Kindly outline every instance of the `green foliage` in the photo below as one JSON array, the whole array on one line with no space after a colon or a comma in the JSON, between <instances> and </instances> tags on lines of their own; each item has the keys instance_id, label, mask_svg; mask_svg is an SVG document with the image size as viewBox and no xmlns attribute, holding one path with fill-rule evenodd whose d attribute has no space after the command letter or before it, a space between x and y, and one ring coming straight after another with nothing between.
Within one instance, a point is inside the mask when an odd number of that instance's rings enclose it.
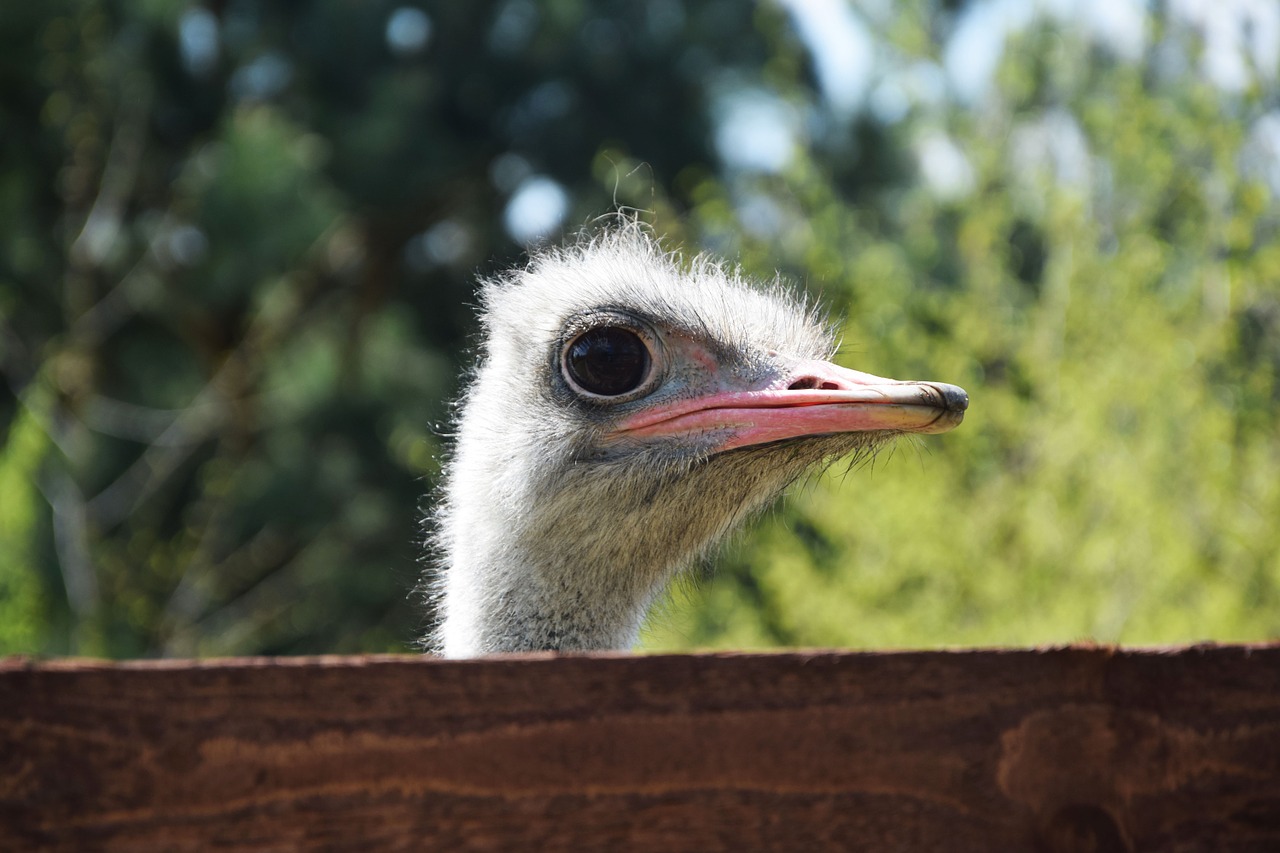
<instances>
[{"instance_id":1,"label":"green foliage","mask_svg":"<svg viewBox=\"0 0 1280 853\"><path fill-rule=\"evenodd\" d=\"M35 468L45 451L47 439L29 411L24 411L11 426L7 442L0 456L0 493L6 497L0 504L0 617L0 654L26 651L35 648L40 639L45 604L33 547L38 531L38 507L42 499L35 485Z\"/></svg>"},{"instance_id":2,"label":"green foliage","mask_svg":"<svg viewBox=\"0 0 1280 853\"><path fill-rule=\"evenodd\" d=\"M844 361L870 372L954 381L972 391L972 411L959 431L896 448L863 471L837 468L732 549L727 566L691 598L702 605L665 607L651 629L648 647L885 646L1061 643L1079 639L1133 643L1268 639L1280 636L1280 440L1274 426L1280 392L1276 360L1248 351L1261 345L1257 316L1273 316L1278 291L1273 247L1280 218L1261 187L1242 178L1235 164L1250 103L1226 100L1182 79L1153 84L1131 69L1114 66L1062 83L1049 105L1027 92L1008 93L1014 108L978 123L959 116L954 137L978 167L976 190L961 203L940 202L918 187L896 198L874 222L830 193L822 162L803 163L771 190L793 205L804 226L794 262L849 313ZM1026 168L1025 129L1064 108L1080 117L1093 175L1071 185ZM1041 61L1032 40L1006 56L1002 79L1026 80L1025 68ZM1070 68L1086 67L1083 45L1054 60ZM711 201L700 208L713 227L722 227L723 206ZM762 271L784 243L749 252Z\"/></svg>"},{"instance_id":3,"label":"green foliage","mask_svg":"<svg viewBox=\"0 0 1280 853\"><path fill-rule=\"evenodd\" d=\"M221 4L86 2L6 6L0 13L0 361L0 475L7 486L0 535L0 650L126 656L405 650L430 620L414 592L421 569L421 509L439 471L449 398L463 369L476 270L516 261L522 248L501 232L502 209L523 179L546 174L570 192L572 223L609 208L612 190L589 171L605 140L620 140L665 179L709 158L702 71L758 64L766 49L746 6L656 10L622 2L597 12L580 4L423 4L420 17L395 3ZM397 13L419 34L397 46L387 35Z\"/></svg>"}]
</instances>

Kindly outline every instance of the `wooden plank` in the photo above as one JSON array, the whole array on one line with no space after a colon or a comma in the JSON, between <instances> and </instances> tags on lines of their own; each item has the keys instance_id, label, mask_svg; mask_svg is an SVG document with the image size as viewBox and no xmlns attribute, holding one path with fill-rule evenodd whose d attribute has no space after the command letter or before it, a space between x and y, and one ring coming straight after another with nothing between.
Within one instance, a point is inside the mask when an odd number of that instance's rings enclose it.
<instances>
[{"instance_id":1,"label":"wooden plank","mask_svg":"<svg viewBox=\"0 0 1280 853\"><path fill-rule=\"evenodd\" d=\"M912 653L558 657L539 656L458 662L396 657L160 662L0 661L0 850L409 849L683 850L687 849L1280 851L1280 645L1143 651L1100 648Z\"/></svg>"}]
</instances>

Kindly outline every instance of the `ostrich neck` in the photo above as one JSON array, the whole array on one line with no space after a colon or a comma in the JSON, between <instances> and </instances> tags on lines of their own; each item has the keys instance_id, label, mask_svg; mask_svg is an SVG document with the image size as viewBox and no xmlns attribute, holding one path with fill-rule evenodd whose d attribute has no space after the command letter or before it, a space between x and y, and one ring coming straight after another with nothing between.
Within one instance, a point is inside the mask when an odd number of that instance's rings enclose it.
<instances>
[{"instance_id":1,"label":"ostrich neck","mask_svg":"<svg viewBox=\"0 0 1280 853\"><path fill-rule=\"evenodd\" d=\"M679 567L726 532L750 501L754 477L726 489L706 488L707 465L664 467L638 463L618 466L572 465L551 466L548 475L505 479L489 468L490 478L459 479L454 483L488 483L480 488L452 495L443 535L448 565L443 577L443 619L440 636L446 657L534 650L626 650L635 644L647 609Z\"/></svg>"},{"instance_id":2,"label":"ostrich neck","mask_svg":"<svg viewBox=\"0 0 1280 853\"><path fill-rule=\"evenodd\" d=\"M653 565L640 560L612 561L601 550L553 544L551 536L527 533L513 541L508 530L498 547L455 548L454 559L444 578L444 618L439 635L445 657L468 657L486 654L543 650L593 650L626 649L635 644L647 609L674 570L674 563Z\"/></svg>"},{"instance_id":3,"label":"ostrich neck","mask_svg":"<svg viewBox=\"0 0 1280 853\"><path fill-rule=\"evenodd\" d=\"M448 563L441 580L443 618L438 640L448 658L534 650L626 650L635 643L648 608L676 572L777 495L809 465L853 448L848 437L830 436L723 454L699 461L662 465L643 457L615 465L562 465L543 478L506 477L493 466L469 478L462 463L453 470L455 493L451 493L443 520L441 540ZM458 488L462 484L477 484L473 490Z\"/></svg>"}]
</instances>

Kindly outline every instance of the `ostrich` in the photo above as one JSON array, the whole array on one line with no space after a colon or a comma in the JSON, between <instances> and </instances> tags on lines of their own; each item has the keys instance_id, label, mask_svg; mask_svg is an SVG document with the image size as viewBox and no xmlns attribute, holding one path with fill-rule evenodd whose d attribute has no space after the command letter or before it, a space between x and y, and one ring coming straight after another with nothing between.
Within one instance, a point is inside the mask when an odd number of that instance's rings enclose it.
<instances>
[{"instance_id":1,"label":"ostrich","mask_svg":"<svg viewBox=\"0 0 1280 853\"><path fill-rule=\"evenodd\" d=\"M538 253L526 267L481 284L483 339L478 365L459 403L455 446L432 523L441 564L430 587L439 609L440 624L429 644L448 658L537 650L624 650L634 645L647 609L673 576L808 470L850 453L865 453L900 433L941 433L960 424L969 399L960 387L936 382L900 382L835 366L833 331L808 302L775 284L755 285L719 263L698 257L686 270L680 257L666 253L641 225L629 221L564 248Z\"/></svg>"}]
</instances>

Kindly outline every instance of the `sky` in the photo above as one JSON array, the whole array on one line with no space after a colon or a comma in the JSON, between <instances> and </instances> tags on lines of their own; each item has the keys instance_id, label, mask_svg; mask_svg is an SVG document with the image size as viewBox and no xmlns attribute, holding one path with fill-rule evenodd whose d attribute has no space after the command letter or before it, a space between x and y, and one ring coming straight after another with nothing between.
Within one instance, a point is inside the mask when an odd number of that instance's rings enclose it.
<instances>
[{"instance_id":1,"label":"sky","mask_svg":"<svg viewBox=\"0 0 1280 853\"><path fill-rule=\"evenodd\" d=\"M1149 0L974 0L963 9L943 49L943 65L948 83L960 100L973 103L988 93L1007 39L1045 16L1076 26L1124 59L1139 60L1151 37L1146 24ZM818 81L829 107L837 113L856 111L889 59L887 47L877 43L869 24L883 0L774 0L791 16L798 34L811 53ZM1238 91L1249 85L1256 70L1265 81L1275 81L1280 61L1280 4L1272 0L1169 0L1169 14L1176 23L1200 31L1206 42L1200 65L1207 79L1223 91Z\"/></svg>"},{"instance_id":2,"label":"sky","mask_svg":"<svg viewBox=\"0 0 1280 853\"><path fill-rule=\"evenodd\" d=\"M787 12L810 55L825 106L838 118L848 118L865 109L885 124L901 120L913 105L936 106L948 101L977 106L989 95L1008 38L1047 18L1072 26L1124 61L1140 61L1152 45L1148 22L1151 0L975 0L963 8L942 47L940 62L897 55L893 47L873 33L886 0L774 0ZM1203 38L1203 51L1194 59L1174 50L1165 61L1195 63L1203 77L1225 94L1240 93L1255 83L1274 86L1280 73L1280 3L1275 0L1169 0L1168 13L1174 26L1193 30ZM736 132L722 135L725 140L754 138L753 126L768 137L773 158L763 159L746 151L747 143L729 144L716 140L727 165L777 171L797 141L786 134L800 134L800 124L756 94L748 109L729 109L721 127L732 124ZM1089 154L1072 116L1064 113L1044 117L1040 128L1030 126L1023 136L1029 147L1041 143L1059 180L1085 180ZM923 179L942 197L962 196L972 184L972 170L963 152L941 131L922 134L915 147ZM1262 117L1250 131L1244 165L1260 174L1280 195L1280 113L1280 109Z\"/></svg>"}]
</instances>

